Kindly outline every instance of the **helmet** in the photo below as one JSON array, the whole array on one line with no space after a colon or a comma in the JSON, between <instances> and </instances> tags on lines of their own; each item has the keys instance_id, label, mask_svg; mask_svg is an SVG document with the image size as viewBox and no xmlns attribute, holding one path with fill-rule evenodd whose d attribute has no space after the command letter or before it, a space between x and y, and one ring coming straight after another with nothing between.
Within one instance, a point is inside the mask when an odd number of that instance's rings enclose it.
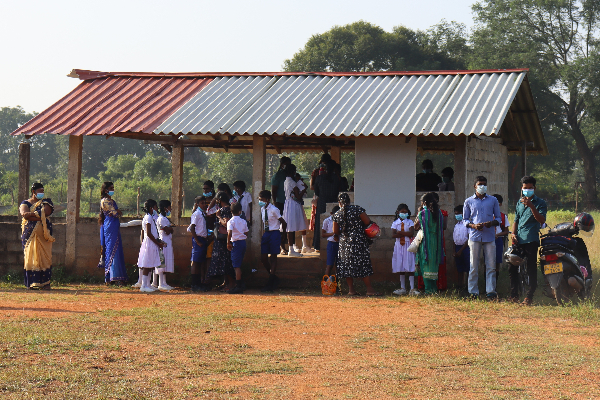
<instances>
[{"instance_id":1,"label":"helmet","mask_svg":"<svg viewBox=\"0 0 600 400\"><path fill-rule=\"evenodd\" d=\"M378 225L376 223L372 222L372 223L368 225L365 229L365 233L367 237L372 238L373 238L379 235L380 233L380 229Z\"/></svg>"},{"instance_id":2,"label":"helmet","mask_svg":"<svg viewBox=\"0 0 600 400\"><path fill-rule=\"evenodd\" d=\"M504 254L504 260L508 263L512 265L517 266L521 265L524 260L525 254L523 250L519 247L515 245L512 245Z\"/></svg>"},{"instance_id":3,"label":"helmet","mask_svg":"<svg viewBox=\"0 0 600 400\"><path fill-rule=\"evenodd\" d=\"M588 236L592 236L594 231L595 225L593 217L587 213L581 213L575 217L573 224L582 234Z\"/></svg>"}]
</instances>

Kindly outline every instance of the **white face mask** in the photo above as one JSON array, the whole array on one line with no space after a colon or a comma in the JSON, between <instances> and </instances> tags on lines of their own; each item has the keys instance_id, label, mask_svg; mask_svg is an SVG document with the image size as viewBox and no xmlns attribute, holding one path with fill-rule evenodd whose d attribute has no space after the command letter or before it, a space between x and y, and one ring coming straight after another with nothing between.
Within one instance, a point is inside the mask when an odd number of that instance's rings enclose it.
<instances>
[{"instance_id":1,"label":"white face mask","mask_svg":"<svg viewBox=\"0 0 600 400\"><path fill-rule=\"evenodd\" d=\"M481 195L486 194L487 192L487 186L485 185L480 185L476 187L476 192Z\"/></svg>"}]
</instances>

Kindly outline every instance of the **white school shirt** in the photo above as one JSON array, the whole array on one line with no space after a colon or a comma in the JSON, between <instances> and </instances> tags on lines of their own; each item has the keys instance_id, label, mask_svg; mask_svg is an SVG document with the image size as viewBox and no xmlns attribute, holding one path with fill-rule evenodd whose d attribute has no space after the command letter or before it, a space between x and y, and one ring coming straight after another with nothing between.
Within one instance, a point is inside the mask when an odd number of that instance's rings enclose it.
<instances>
[{"instance_id":1,"label":"white school shirt","mask_svg":"<svg viewBox=\"0 0 600 400\"><path fill-rule=\"evenodd\" d=\"M159 237L156 224L156 218L153 216L149 214L145 214L142 221L142 228L144 232L144 239L145 241L147 237L148 239L147 228L147 224L151 224L151 232L154 238L158 240Z\"/></svg>"},{"instance_id":2,"label":"white school shirt","mask_svg":"<svg viewBox=\"0 0 600 400\"><path fill-rule=\"evenodd\" d=\"M243 191L241 199L237 198L240 203L242 207L242 211L246 216L247 219L250 212L252 200L251 194L246 191Z\"/></svg>"},{"instance_id":3,"label":"white school shirt","mask_svg":"<svg viewBox=\"0 0 600 400\"><path fill-rule=\"evenodd\" d=\"M232 232L231 240L232 242L237 241L246 240L246 234L248 230L247 222L239 216L233 216L227 223L227 230Z\"/></svg>"},{"instance_id":4,"label":"white school shirt","mask_svg":"<svg viewBox=\"0 0 600 400\"><path fill-rule=\"evenodd\" d=\"M196 235L205 238L208 236L208 233L204 216L204 211L199 208L191 215L191 223L187 229L188 232L192 232L192 225L195 225L195 231Z\"/></svg>"},{"instance_id":5,"label":"white school shirt","mask_svg":"<svg viewBox=\"0 0 600 400\"><path fill-rule=\"evenodd\" d=\"M455 226L453 232L453 239L455 244L461 246L465 244L468 241L469 237L469 231L463 221L458 221Z\"/></svg>"},{"instance_id":6,"label":"white school shirt","mask_svg":"<svg viewBox=\"0 0 600 400\"><path fill-rule=\"evenodd\" d=\"M261 220L264 227L265 215L265 210L267 213L269 231L275 231L280 229L280 223L279 219L281 218L281 214L278 208L273 205L274 204L269 203L266 207L261 207Z\"/></svg>"},{"instance_id":7,"label":"white school shirt","mask_svg":"<svg viewBox=\"0 0 600 400\"><path fill-rule=\"evenodd\" d=\"M333 233L333 223L332 216L330 216L323 221L322 229L325 230L326 233ZM328 241L335 242L334 236L331 236L327 238Z\"/></svg>"},{"instance_id":8,"label":"white school shirt","mask_svg":"<svg viewBox=\"0 0 600 400\"><path fill-rule=\"evenodd\" d=\"M158 230L159 238L166 243L171 243L172 241L172 234L166 234L163 229L163 228L171 226L170 222L167 217L162 215L163 214L159 214L158 219L157 217L156 222Z\"/></svg>"},{"instance_id":9,"label":"white school shirt","mask_svg":"<svg viewBox=\"0 0 600 400\"><path fill-rule=\"evenodd\" d=\"M391 228L391 229L395 229L397 231L409 232L410 228L414 226L414 222L409 218L407 218L403 220L399 218L392 223ZM412 238L410 237L406 237L405 235L404 240L405 238L405 243L409 243L410 244ZM400 243L401 239L402 238L396 238L396 242ZM404 228L402 231L402 223L404 223Z\"/></svg>"},{"instance_id":10,"label":"white school shirt","mask_svg":"<svg viewBox=\"0 0 600 400\"><path fill-rule=\"evenodd\" d=\"M505 227L510 228L510 224L508 216L502 213L501 215L505 216L504 217L504 225ZM495 233L498 234L502 232L502 216L501 218L500 225L495 227Z\"/></svg>"}]
</instances>

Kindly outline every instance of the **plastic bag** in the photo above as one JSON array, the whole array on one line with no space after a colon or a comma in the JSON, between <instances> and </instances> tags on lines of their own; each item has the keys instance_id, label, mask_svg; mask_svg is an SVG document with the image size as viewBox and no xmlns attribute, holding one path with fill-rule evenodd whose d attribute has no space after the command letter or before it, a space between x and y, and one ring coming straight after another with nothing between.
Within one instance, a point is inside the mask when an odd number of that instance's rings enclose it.
<instances>
[{"instance_id":1,"label":"plastic bag","mask_svg":"<svg viewBox=\"0 0 600 400\"><path fill-rule=\"evenodd\" d=\"M331 275L331 276L324 275L322 279L321 286L323 296L324 295L333 295L336 293L337 287L337 283L335 275Z\"/></svg>"}]
</instances>

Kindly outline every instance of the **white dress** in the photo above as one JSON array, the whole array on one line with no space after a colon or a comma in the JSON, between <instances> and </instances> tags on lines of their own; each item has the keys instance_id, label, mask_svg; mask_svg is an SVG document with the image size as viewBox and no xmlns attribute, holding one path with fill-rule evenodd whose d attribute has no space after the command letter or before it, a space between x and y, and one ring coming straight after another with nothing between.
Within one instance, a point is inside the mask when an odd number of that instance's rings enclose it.
<instances>
[{"instance_id":1,"label":"white dress","mask_svg":"<svg viewBox=\"0 0 600 400\"><path fill-rule=\"evenodd\" d=\"M140 250L137 264L139 268L153 268L160 267L161 264L158 246L148 237L146 229L147 229L147 224L151 224L151 231L154 237L158 239L158 232L154 218L147 213L142 220L142 228L144 232L144 238Z\"/></svg>"},{"instance_id":2,"label":"white dress","mask_svg":"<svg viewBox=\"0 0 600 400\"><path fill-rule=\"evenodd\" d=\"M286 221L287 225L286 232L292 232L303 231L307 229L306 220L303 206L297 201L292 198L293 189L297 187L297 182L290 177L287 177L284 183L285 198L284 209L282 217Z\"/></svg>"},{"instance_id":3,"label":"white dress","mask_svg":"<svg viewBox=\"0 0 600 400\"><path fill-rule=\"evenodd\" d=\"M174 273L174 255L172 241L172 234L167 234L161 229L163 228L171 226L169 219L161 214L160 213L156 221L160 239L168 245L162 249L165 261L164 272Z\"/></svg>"},{"instance_id":4,"label":"white dress","mask_svg":"<svg viewBox=\"0 0 600 400\"><path fill-rule=\"evenodd\" d=\"M396 238L392 261L392 273L407 272L415 272L415 253L408 252L408 248L413 238L404 237L404 245L401 244L401 238ZM414 225L413 221L409 219L402 220L399 218L393 222L391 228L400 231L408 232Z\"/></svg>"}]
</instances>

